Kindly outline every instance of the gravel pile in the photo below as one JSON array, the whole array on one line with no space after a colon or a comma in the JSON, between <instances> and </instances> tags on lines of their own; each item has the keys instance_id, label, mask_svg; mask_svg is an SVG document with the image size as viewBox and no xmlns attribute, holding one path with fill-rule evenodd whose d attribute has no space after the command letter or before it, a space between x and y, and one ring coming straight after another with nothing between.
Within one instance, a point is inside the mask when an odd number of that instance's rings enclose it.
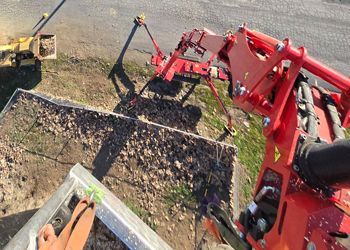
<instances>
[{"instance_id":1,"label":"gravel pile","mask_svg":"<svg viewBox=\"0 0 350 250\"><path fill-rule=\"evenodd\" d=\"M0 141L0 204L0 215L6 213L6 209L8 205L14 202L13 195L12 195L15 190L21 189L25 187L25 183L27 179L26 175L21 170L21 168L15 166L21 165L22 155L22 149L18 147L15 143L11 142L8 136L4 136ZM15 201L20 202L22 198L25 199L25 193L23 192L16 197ZM13 182L12 179L16 179L18 181Z\"/></svg>"},{"instance_id":2,"label":"gravel pile","mask_svg":"<svg viewBox=\"0 0 350 250\"><path fill-rule=\"evenodd\" d=\"M177 186L186 183L193 192L199 191L205 184L205 177L212 171L216 170L214 177L218 193L227 191L231 181L226 178L232 175L232 168L234 160L234 151L233 147L217 145L215 142L206 140L201 138L145 123L135 120L94 112L89 112L80 109L64 108L34 99L35 102L39 102L41 107L38 111L38 123L44 131L55 134L60 134L82 143L87 148L95 153L107 148L109 156L114 156L113 163L119 166L119 171L129 176L134 186L142 186L144 191L139 198L146 203L144 208L151 209L147 204L152 205L158 191L163 191L169 184ZM215 169L217 149L221 156L219 169ZM104 177L107 173L94 169L94 173L99 178Z\"/></svg>"},{"instance_id":3,"label":"gravel pile","mask_svg":"<svg viewBox=\"0 0 350 250\"><path fill-rule=\"evenodd\" d=\"M233 180L232 173L236 161L234 147L221 144L196 136L129 118L68 107L62 107L29 94L21 94L16 103L6 116L15 116L18 109L23 106L35 107L35 111L29 120L35 121L30 132L27 126L16 126L20 133L35 133L31 138L44 134L49 134L64 139L63 148L57 148L58 154L57 161L74 160L79 161L121 199L139 216L175 248L192 248L201 237L197 235L203 226L197 224L203 199L205 197L217 196L227 208L232 209L233 201ZM6 171L11 171L11 162L15 160L6 156L16 157L26 145L12 146L10 141L3 146L8 153L3 154ZM12 174L2 176L2 183L10 183L21 176L18 165ZM75 157L71 155L80 147L85 157ZM56 168L63 171L61 176L65 176L69 169L61 167ZM192 245L184 245L177 239L182 238ZM56 146L53 141L51 146L46 146L49 151ZM174 234L180 236L174 239ZM45 151L40 153L45 156ZM18 191L14 191L16 197Z\"/></svg>"},{"instance_id":4,"label":"gravel pile","mask_svg":"<svg viewBox=\"0 0 350 250\"><path fill-rule=\"evenodd\" d=\"M40 44L39 51L40 49L40 54L42 57L46 57L55 54L55 38L50 36L48 37L44 37L40 38Z\"/></svg>"}]
</instances>

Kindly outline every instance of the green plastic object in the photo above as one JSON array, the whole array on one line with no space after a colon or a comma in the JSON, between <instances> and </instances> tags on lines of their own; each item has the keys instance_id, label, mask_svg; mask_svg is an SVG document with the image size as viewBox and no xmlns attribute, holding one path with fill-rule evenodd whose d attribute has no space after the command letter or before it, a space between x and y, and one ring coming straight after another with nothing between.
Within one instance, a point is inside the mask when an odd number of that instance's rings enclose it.
<instances>
[{"instance_id":1,"label":"green plastic object","mask_svg":"<svg viewBox=\"0 0 350 250\"><path fill-rule=\"evenodd\" d=\"M100 204L102 202L102 198L103 200L105 193L104 195L103 191L96 186L94 185L90 185L86 190L85 192L88 197L89 195L89 197L94 193L93 197L92 199L98 204Z\"/></svg>"}]
</instances>

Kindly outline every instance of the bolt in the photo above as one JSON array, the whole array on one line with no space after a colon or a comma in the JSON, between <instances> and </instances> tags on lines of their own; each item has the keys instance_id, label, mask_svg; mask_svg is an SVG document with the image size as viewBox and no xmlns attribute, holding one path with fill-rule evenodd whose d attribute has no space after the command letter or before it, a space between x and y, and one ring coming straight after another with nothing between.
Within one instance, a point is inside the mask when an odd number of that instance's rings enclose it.
<instances>
[{"instance_id":1,"label":"bolt","mask_svg":"<svg viewBox=\"0 0 350 250\"><path fill-rule=\"evenodd\" d=\"M265 127L269 126L269 125L271 121L269 117L264 117L263 120L263 127Z\"/></svg>"},{"instance_id":2,"label":"bolt","mask_svg":"<svg viewBox=\"0 0 350 250\"><path fill-rule=\"evenodd\" d=\"M263 239L261 239L258 241L260 245L264 250L266 246L266 241Z\"/></svg>"},{"instance_id":3,"label":"bolt","mask_svg":"<svg viewBox=\"0 0 350 250\"><path fill-rule=\"evenodd\" d=\"M308 137L304 134L301 134L300 137L300 139L299 139L302 144L307 138Z\"/></svg>"},{"instance_id":4,"label":"bolt","mask_svg":"<svg viewBox=\"0 0 350 250\"><path fill-rule=\"evenodd\" d=\"M244 28L244 24L240 24L242 25L239 25L238 29L240 32L243 31Z\"/></svg>"},{"instance_id":5,"label":"bolt","mask_svg":"<svg viewBox=\"0 0 350 250\"><path fill-rule=\"evenodd\" d=\"M239 95L241 96L245 94L246 92L246 88L244 87L240 87L239 90Z\"/></svg>"},{"instance_id":6,"label":"bolt","mask_svg":"<svg viewBox=\"0 0 350 250\"><path fill-rule=\"evenodd\" d=\"M285 47L284 43L280 42L276 45L276 49L278 52L282 52L283 51Z\"/></svg>"},{"instance_id":7,"label":"bolt","mask_svg":"<svg viewBox=\"0 0 350 250\"><path fill-rule=\"evenodd\" d=\"M294 164L293 167L293 168L295 172L299 172L300 169L298 165Z\"/></svg>"},{"instance_id":8,"label":"bolt","mask_svg":"<svg viewBox=\"0 0 350 250\"><path fill-rule=\"evenodd\" d=\"M310 241L307 245L307 248L305 249L310 250L316 250L316 246L314 242Z\"/></svg>"},{"instance_id":9,"label":"bolt","mask_svg":"<svg viewBox=\"0 0 350 250\"><path fill-rule=\"evenodd\" d=\"M265 219L261 218L259 218L257 222L257 227L259 230L260 231L264 233L266 232L268 227L267 222Z\"/></svg>"},{"instance_id":10,"label":"bolt","mask_svg":"<svg viewBox=\"0 0 350 250\"><path fill-rule=\"evenodd\" d=\"M241 84L240 86L240 81L238 80L237 79L236 84L234 91L234 96L235 96L239 95Z\"/></svg>"}]
</instances>

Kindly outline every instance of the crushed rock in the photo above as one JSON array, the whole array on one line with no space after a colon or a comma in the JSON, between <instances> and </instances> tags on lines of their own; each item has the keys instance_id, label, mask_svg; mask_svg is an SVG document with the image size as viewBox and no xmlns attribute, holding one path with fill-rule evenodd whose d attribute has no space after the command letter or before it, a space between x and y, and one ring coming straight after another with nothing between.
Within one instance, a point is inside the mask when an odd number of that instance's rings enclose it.
<instances>
[{"instance_id":1,"label":"crushed rock","mask_svg":"<svg viewBox=\"0 0 350 250\"><path fill-rule=\"evenodd\" d=\"M210 187L209 194L215 193L230 208L232 196L230 189L232 185L232 170L236 161L234 147L219 145L212 141L134 120L102 113L67 107L62 107L27 94L22 94L9 112L15 112L18 107L27 105L36 106L36 125L43 133L68 138L68 142L82 145L88 156L84 161L83 165L87 168L121 199L136 201L141 209L150 215L147 219L149 224L160 225L159 234L175 248L179 248L181 243L173 239L168 233L175 234L184 233L186 238L194 232L191 219L194 215L193 211L198 211L205 188ZM0 166L3 173L0 178L0 186L3 193L0 197L0 208L6 207L6 201L11 198L11 193L15 193L19 197L18 191L18 180L24 180L28 178L21 173L20 166L26 160L21 158L21 147L17 146L8 138L2 136L0 143ZM165 197L169 194L169 190L187 186L190 192L195 194L198 204L195 209L187 209L182 202L176 202L170 208L166 205ZM220 168L216 167L216 150L222 149L222 157L219 162ZM120 193L125 182L129 183L124 193ZM65 156L64 151L58 160L63 161ZM208 176L212 172L212 180L208 183ZM102 165L98 164L98 159L101 154ZM179 232L182 223L184 228L185 232ZM14 207L16 203L14 202L8 206Z\"/></svg>"}]
</instances>

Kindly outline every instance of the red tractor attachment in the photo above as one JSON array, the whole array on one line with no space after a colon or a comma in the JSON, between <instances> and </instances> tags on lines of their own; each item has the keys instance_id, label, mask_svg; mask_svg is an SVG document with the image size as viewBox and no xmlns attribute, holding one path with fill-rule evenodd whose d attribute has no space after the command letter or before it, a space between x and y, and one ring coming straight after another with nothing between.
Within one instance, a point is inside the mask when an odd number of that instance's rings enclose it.
<instances>
[{"instance_id":1,"label":"red tractor attachment","mask_svg":"<svg viewBox=\"0 0 350 250\"><path fill-rule=\"evenodd\" d=\"M144 15L140 15L135 20L139 25L145 27L155 49L156 53L152 55L151 64L157 67L154 74L138 94L131 102L131 106L136 104L137 97L141 95L151 82L153 80L157 77L165 81L170 82L173 80L180 80L195 83L199 83L200 78L204 79L210 88L221 109L227 118L227 126L225 127L230 134L235 134L236 132L233 127L231 116L219 95L213 83L212 79L217 79L223 81L228 81L230 78L230 74L227 68L215 66L212 65L216 56L213 52L208 60L202 62L196 57L185 56L184 54L191 45L187 45L179 43L179 45L175 52L170 54L170 56L166 56L164 52L160 49L157 43L151 34L144 19ZM203 57L205 51L198 48L194 51Z\"/></svg>"},{"instance_id":2,"label":"red tractor attachment","mask_svg":"<svg viewBox=\"0 0 350 250\"><path fill-rule=\"evenodd\" d=\"M256 31L248 29L245 23L235 32L230 31L220 36L207 29L197 29L183 33L177 48L168 57L162 52L150 33L143 17L138 17L135 21L146 28L156 51L152 58L152 63L157 67L153 76L140 92L140 95L155 76L171 82L177 75L188 77L196 76L205 79L228 119L228 127L232 128L231 118L212 82L213 78L230 82L228 93L235 105L247 112L252 112L263 117L263 132L266 137L266 154L256 183L253 200L241 214L235 225L238 229L238 235L245 248L266 249L347 249L349 243L343 242L350 232L350 164L350 141L345 139L344 128L350 127L350 79L309 56L305 47L295 48L289 38L281 41ZM212 205L208 206L208 211L218 227L221 239L229 245L231 241L228 232L232 232L233 225ZM334 93L318 85L312 86L308 83L308 78L301 72L302 68L338 90ZM184 55L189 49L203 58L208 51L210 59L198 62ZM222 63L224 67L213 66L214 58Z\"/></svg>"}]
</instances>

